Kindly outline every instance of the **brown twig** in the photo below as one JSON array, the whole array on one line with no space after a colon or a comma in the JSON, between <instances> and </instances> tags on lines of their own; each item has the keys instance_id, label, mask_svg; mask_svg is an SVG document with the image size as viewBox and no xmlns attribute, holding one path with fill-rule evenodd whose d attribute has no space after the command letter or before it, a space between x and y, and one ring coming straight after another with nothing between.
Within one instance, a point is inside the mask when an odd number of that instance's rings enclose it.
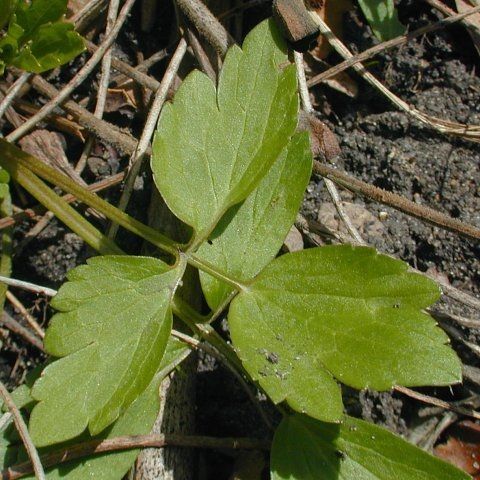
<instances>
[{"instance_id":1,"label":"brown twig","mask_svg":"<svg viewBox=\"0 0 480 480\"><path fill-rule=\"evenodd\" d=\"M345 210L340 195L336 186L330 179L325 179L325 185L339 216L345 225L354 243L361 245L366 244ZM305 75L303 56L300 52L294 51L294 58L297 71L297 75L300 95L303 107L307 113L312 114L314 111L312 104L310 100L308 88Z\"/></svg>"},{"instance_id":2,"label":"brown twig","mask_svg":"<svg viewBox=\"0 0 480 480\"><path fill-rule=\"evenodd\" d=\"M104 39L102 43L96 51L82 68L58 94L55 98L51 100L39 110L39 112L29 119L22 125L7 136L6 139L11 142L15 142L33 128L41 121L47 117L53 110L64 102L70 95L90 74L101 60L106 51L111 47L128 16L136 0L126 0L115 24L111 31Z\"/></svg>"},{"instance_id":3,"label":"brown twig","mask_svg":"<svg viewBox=\"0 0 480 480\"><path fill-rule=\"evenodd\" d=\"M22 289L28 291L41 295L45 295L51 297L56 295L57 291L53 289L22 280L16 279L10 277L0 276L0 282L9 286Z\"/></svg>"},{"instance_id":4,"label":"brown twig","mask_svg":"<svg viewBox=\"0 0 480 480\"><path fill-rule=\"evenodd\" d=\"M93 440L71 446L67 449L50 453L42 456L41 459L45 467L51 467L83 457L102 453L142 448L163 448L169 446L192 448L215 449L252 450L270 450L270 442L265 440L246 438L218 438L202 436L186 436L171 434L151 434L147 435L126 436L103 440ZM16 480L32 472L31 462L25 462L10 467L2 472L2 479L7 480Z\"/></svg>"},{"instance_id":5,"label":"brown twig","mask_svg":"<svg viewBox=\"0 0 480 480\"><path fill-rule=\"evenodd\" d=\"M140 69L135 68L120 60L114 57L112 59L112 67L116 70L128 77L136 81L140 85L153 91L157 91L161 83L151 77L147 75ZM86 42L87 47L90 52L96 52L100 48L91 42L87 41Z\"/></svg>"},{"instance_id":6,"label":"brown twig","mask_svg":"<svg viewBox=\"0 0 480 480\"><path fill-rule=\"evenodd\" d=\"M99 85L97 93L97 99L94 112L94 116L98 118L102 118L104 113L107 97L111 71L112 51L111 46L105 53L101 63L102 64ZM85 144L79 160L76 165L75 170L79 175L83 172L94 143L94 138L90 135ZM107 18L107 23L105 31L105 35L109 35L114 25L117 18L120 0L110 0Z\"/></svg>"},{"instance_id":7,"label":"brown twig","mask_svg":"<svg viewBox=\"0 0 480 480\"><path fill-rule=\"evenodd\" d=\"M456 12L449 7L444 3L442 1L436 0L424 0L424 1L437 10L438 10L447 16L451 16L452 17L456 15ZM468 26L468 23L461 21L466 25L464 26Z\"/></svg>"},{"instance_id":8,"label":"brown twig","mask_svg":"<svg viewBox=\"0 0 480 480\"><path fill-rule=\"evenodd\" d=\"M467 409L439 399L425 395L410 389L406 387L399 386L395 386L394 390L410 397L416 400L448 410L452 411L461 415L468 416L476 419L480 419L480 413L476 412L477 411Z\"/></svg>"},{"instance_id":9,"label":"brown twig","mask_svg":"<svg viewBox=\"0 0 480 480\"><path fill-rule=\"evenodd\" d=\"M204 37L214 48L221 56L224 56L229 46L235 43L226 30L206 6L206 5L199 0L176 0L176 2L182 11L195 26L200 35Z\"/></svg>"},{"instance_id":10,"label":"brown twig","mask_svg":"<svg viewBox=\"0 0 480 480\"><path fill-rule=\"evenodd\" d=\"M440 311L436 309L428 309L429 313L436 319L450 322L454 322L464 327L475 329L480 329L480 320L468 318L450 313L448 312Z\"/></svg>"},{"instance_id":11,"label":"brown twig","mask_svg":"<svg viewBox=\"0 0 480 480\"><path fill-rule=\"evenodd\" d=\"M45 480L45 474L37 451L31 439L26 425L20 412L16 406L10 394L2 382L0 380L0 395L8 409L12 414L16 428L20 436L31 461L31 471L35 471L35 475L38 480Z\"/></svg>"},{"instance_id":12,"label":"brown twig","mask_svg":"<svg viewBox=\"0 0 480 480\"><path fill-rule=\"evenodd\" d=\"M28 323L41 339L43 339L45 335L44 330L40 326L36 320L28 311L25 307L15 295L7 289L6 297L12 305L16 311L22 315Z\"/></svg>"},{"instance_id":13,"label":"brown twig","mask_svg":"<svg viewBox=\"0 0 480 480\"><path fill-rule=\"evenodd\" d=\"M8 314L4 311L0 318L0 323L9 330L15 334L21 337L26 341L38 349L43 352L44 350L42 341L19 323Z\"/></svg>"},{"instance_id":14,"label":"brown twig","mask_svg":"<svg viewBox=\"0 0 480 480\"><path fill-rule=\"evenodd\" d=\"M138 141L129 134L112 124L103 120L97 118L90 112L71 100L67 100L62 104L62 108L72 115L78 122L81 125L98 137L117 148L122 152L130 155L134 150ZM35 75L30 83L38 92L51 98L55 98L60 92L42 77L39 75Z\"/></svg>"},{"instance_id":15,"label":"brown twig","mask_svg":"<svg viewBox=\"0 0 480 480\"><path fill-rule=\"evenodd\" d=\"M147 117L143 131L137 146L130 158L128 172L126 176L124 188L118 203L117 208L124 211L127 206L134 188L134 182L140 172L143 162L145 158L162 108L166 100L168 91L172 84L187 49L187 45L185 39L181 38L174 54L171 59L158 89L155 94L152 104ZM114 239L119 226L112 222L107 234L110 238Z\"/></svg>"},{"instance_id":16,"label":"brown twig","mask_svg":"<svg viewBox=\"0 0 480 480\"><path fill-rule=\"evenodd\" d=\"M475 240L480 240L480 229L472 225L468 224L428 207L420 205L392 192L389 192L357 179L334 168L315 161L314 164L314 172L322 176L331 180L349 190L396 209L404 213L446 230L448 230L468 238Z\"/></svg>"},{"instance_id":17,"label":"brown twig","mask_svg":"<svg viewBox=\"0 0 480 480\"><path fill-rule=\"evenodd\" d=\"M3 99L0 103L0 119L9 107L14 100L17 95L21 90L22 88L28 81L32 75L32 73L24 72L15 82L9 89Z\"/></svg>"},{"instance_id":18,"label":"brown twig","mask_svg":"<svg viewBox=\"0 0 480 480\"><path fill-rule=\"evenodd\" d=\"M366 69L362 63L355 63L353 67L361 77L392 102L396 107L410 115L418 121L440 133L458 136L476 142L480 142L480 125L468 125L450 121L428 115L421 111L410 105L387 88L373 75ZM321 32L325 37L331 46L345 59L351 59L353 55L340 39L336 36L325 22L316 12L311 12Z\"/></svg>"},{"instance_id":19,"label":"brown twig","mask_svg":"<svg viewBox=\"0 0 480 480\"><path fill-rule=\"evenodd\" d=\"M412 40L422 35L433 32L452 24L461 21L466 17L475 13L480 12L480 6L477 6L464 13L456 14L432 24L420 28L416 30L388 41L383 42L348 59L309 79L307 83L309 87L316 85L334 76L356 64L363 62L383 51L399 46Z\"/></svg>"}]
</instances>

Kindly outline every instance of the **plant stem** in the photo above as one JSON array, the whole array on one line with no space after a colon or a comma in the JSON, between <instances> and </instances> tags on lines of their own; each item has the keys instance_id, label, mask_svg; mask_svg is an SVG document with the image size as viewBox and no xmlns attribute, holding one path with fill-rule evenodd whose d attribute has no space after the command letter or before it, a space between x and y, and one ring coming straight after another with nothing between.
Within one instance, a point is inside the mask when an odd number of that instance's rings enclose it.
<instances>
[{"instance_id":1,"label":"plant stem","mask_svg":"<svg viewBox=\"0 0 480 480\"><path fill-rule=\"evenodd\" d=\"M68 205L38 178L33 174L36 174L60 188L74 195L80 200L130 231L140 236L165 251L174 255L178 253L178 249L173 241L149 227L127 215L78 184L62 173L43 163L4 140L0 138L0 163L12 176L16 180L44 205L48 209L52 211L65 223L77 233L83 229L77 227L73 228L70 224L75 217L79 217L83 222L83 226L87 225L103 238L103 242L110 247L110 251L106 251L102 244L91 245L102 254L112 254L115 248L117 254L121 252L112 240L103 235L91 226L89 222ZM68 216L63 212L59 212L62 216L58 214L57 201L65 205L64 209L68 208Z\"/></svg>"},{"instance_id":2,"label":"plant stem","mask_svg":"<svg viewBox=\"0 0 480 480\"><path fill-rule=\"evenodd\" d=\"M103 214L109 219L168 253L178 257L182 246L148 226L136 220L99 197L74 181L64 174L43 163L33 156L26 153L4 140L0 138L0 165L8 171L13 179L19 183L50 211L54 212L56 216L90 245L102 254L119 254L123 253L115 243L100 232L42 181L37 176L72 194L79 200ZM188 263L193 266L200 269L240 291L247 291L246 286L198 257L192 253L183 253Z\"/></svg>"},{"instance_id":3,"label":"plant stem","mask_svg":"<svg viewBox=\"0 0 480 480\"><path fill-rule=\"evenodd\" d=\"M230 285L234 288L239 291L247 291L248 289L246 285L241 283L227 274L217 269L216 267L205 261L193 253L186 254L189 264L197 268Z\"/></svg>"},{"instance_id":4,"label":"plant stem","mask_svg":"<svg viewBox=\"0 0 480 480\"><path fill-rule=\"evenodd\" d=\"M243 375L249 378L233 348L222 338L212 326L205 322L205 318L201 316L189 306L180 297L175 297L172 306L173 311L193 332L211 345L232 365ZM200 322L198 321L200 316Z\"/></svg>"},{"instance_id":5,"label":"plant stem","mask_svg":"<svg viewBox=\"0 0 480 480\"><path fill-rule=\"evenodd\" d=\"M0 270L0 275L7 277L10 277L12 270L13 238L13 227L9 227L2 232L0 236L1 238ZM0 202L0 214L2 218L6 216L12 215L12 206L10 194L9 190ZM0 302L1 310L3 310L5 300L5 296L8 291L8 287L5 284L0 287Z\"/></svg>"},{"instance_id":6,"label":"plant stem","mask_svg":"<svg viewBox=\"0 0 480 480\"><path fill-rule=\"evenodd\" d=\"M20 162L15 161L16 152L22 152L3 140L0 140L0 150L2 154L0 158L0 165L10 172L11 177L21 185L49 210L53 212L59 219L75 232L81 236L85 242L98 251L103 254L123 254L122 250L112 241L109 239L98 230L79 213L68 204L33 173ZM68 180L73 184L72 180Z\"/></svg>"}]
</instances>

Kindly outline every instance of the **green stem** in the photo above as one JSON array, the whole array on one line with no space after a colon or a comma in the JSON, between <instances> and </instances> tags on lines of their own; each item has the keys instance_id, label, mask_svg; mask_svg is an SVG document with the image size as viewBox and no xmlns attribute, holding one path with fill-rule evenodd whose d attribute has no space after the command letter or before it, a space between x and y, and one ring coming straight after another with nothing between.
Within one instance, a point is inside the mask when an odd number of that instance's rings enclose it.
<instances>
[{"instance_id":1,"label":"green stem","mask_svg":"<svg viewBox=\"0 0 480 480\"><path fill-rule=\"evenodd\" d=\"M13 234L13 227L12 226L3 230L1 237L1 247L2 249L0 257L0 275L7 277L11 277L12 267L12 262L13 244L12 240ZM9 191L1 201L0 206L0 216L4 217L12 215L12 209L10 193ZM6 284L0 284L0 307L3 312L4 302L5 304L5 297L8 287Z\"/></svg>"},{"instance_id":2,"label":"green stem","mask_svg":"<svg viewBox=\"0 0 480 480\"><path fill-rule=\"evenodd\" d=\"M199 323L200 324L207 323L210 317L202 315L199 313L181 297L177 295L174 298L172 302L172 306L174 313L180 312L182 316L183 316L191 320L195 324Z\"/></svg>"},{"instance_id":3,"label":"green stem","mask_svg":"<svg viewBox=\"0 0 480 480\"><path fill-rule=\"evenodd\" d=\"M247 378L250 378L232 347L222 338L212 326L205 322L205 318L200 315L181 299L177 297L175 297L172 307L174 313L179 318L192 330L192 332L217 349L229 362L239 372ZM194 313L192 316L192 310Z\"/></svg>"},{"instance_id":4,"label":"green stem","mask_svg":"<svg viewBox=\"0 0 480 480\"><path fill-rule=\"evenodd\" d=\"M226 283L230 285L234 288L239 291L247 291L247 286L238 281L227 274L221 271L216 267L207 262L199 257L193 253L184 253L187 257L189 264L201 270Z\"/></svg>"},{"instance_id":5,"label":"green stem","mask_svg":"<svg viewBox=\"0 0 480 480\"><path fill-rule=\"evenodd\" d=\"M63 222L82 237L85 241L102 254L123 253L112 241L102 234L77 212L67 204L44 183L37 176L72 194L80 201L103 214L109 219L168 253L176 255L180 253L182 245L178 244L150 227L136 220L78 184L62 173L47 165L4 140L0 138L0 165L10 173L12 177L36 198L41 203L50 210ZM248 287L199 258L193 253L185 254L188 264L200 269L240 291L245 291Z\"/></svg>"},{"instance_id":6,"label":"green stem","mask_svg":"<svg viewBox=\"0 0 480 480\"><path fill-rule=\"evenodd\" d=\"M22 165L14 162L8 156L0 155L0 165L6 169L10 174L13 180L15 180L49 210L53 212L59 219L73 231L83 238L84 241L101 254L123 254L124 252L111 240L104 235L59 196L33 173Z\"/></svg>"},{"instance_id":7,"label":"green stem","mask_svg":"<svg viewBox=\"0 0 480 480\"><path fill-rule=\"evenodd\" d=\"M153 229L136 220L81 186L62 173L45 164L34 157L26 153L4 140L0 138L0 164L23 186L22 181L27 169L39 176L45 180L74 195L77 199L103 214L110 219L135 234L140 236L154 245L171 254L177 255L178 247L172 240ZM29 190L39 201L56 214L55 210L45 204L34 189L33 193Z\"/></svg>"}]
</instances>

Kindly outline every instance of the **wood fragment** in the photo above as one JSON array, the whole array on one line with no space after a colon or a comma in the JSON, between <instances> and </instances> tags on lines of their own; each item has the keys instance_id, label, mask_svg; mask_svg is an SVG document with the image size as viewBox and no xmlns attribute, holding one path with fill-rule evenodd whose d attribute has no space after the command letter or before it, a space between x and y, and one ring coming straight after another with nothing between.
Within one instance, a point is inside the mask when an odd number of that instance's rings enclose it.
<instances>
[{"instance_id":1,"label":"wood fragment","mask_svg":"<svg viewBox=\"0 0 480 480\"><path fill-rule=\"evenodd\" d=\"M291 42L294 49L303 52L308 50L319 35L319 28L313 20L305 5L303 0L274 0L272 7L273 17L286 38Z\"/></svg>"}]
</instances>

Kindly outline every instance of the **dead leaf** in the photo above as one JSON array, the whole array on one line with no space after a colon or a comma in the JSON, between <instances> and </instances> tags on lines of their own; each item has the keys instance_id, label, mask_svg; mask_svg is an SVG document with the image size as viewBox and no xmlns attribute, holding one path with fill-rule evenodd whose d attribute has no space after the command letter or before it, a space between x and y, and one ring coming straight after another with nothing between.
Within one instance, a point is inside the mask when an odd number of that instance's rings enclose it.
<instances>
[{"instance_id":1,"label":"dead leaf","mask_svg":"<svg viewBox=\"0 0 480 480\"><path fill-rule=\"evenodd\" d=\"M468 420L456 423L454 427L449 430L449 436L447 442L436 446L434 450L435 455L449 462L473 476L474 480L480 480L480 425Z\"/></svg>"},{"instance_id":2,"label":"dead leaf","mask_svg":"<svg viewBox=\"0 0 480 480\"><path fill-rule=\"evenodd\" d=\"M112 112L116 112L120 111L124 108L128 108L137 109L137 106L133 89L133 81L128 87L122 88L109 88L108 91L105 107L105 112L109 113Z\"/></svg>"},{"instance_id":3,"label":"dead leaf","mask_svg":"<svg viewBox=\"0 0 480 480\"><path fill-rule=\"evenodd\" d=\"M326 124L313 115L301 110L299 117L299 130L304 130L309 132L311 146L312 152L315 157L320 157L328 161L331 161L340 154L341 150L339 146L338 141L335 135Z\"/></svg>"},{"instance_id":4,"label":"dead leaf","mask_svg":"<svg viewBox=\"0 0 480 480\"><path fill-rule=\"evenodd\" d=\"M310 8L316 11L319 16L324 20L331 29L335 35L341 39L343 38L343 17L345 13L353 9L353 5L351 0L308 0ZM312 49L310 53L317 58L324 59L329 53L331 48L328 42L324 36L320 35L318 38L316 47Z\"/></svg>"},{"instance_id":5,"label":"dead leaf","mask_svg":"<svg viewBox=\"0 0 480 480\"><path fill-rule=\"evenodd\" d=\"M480 54L480 13L477 13L470 15L463 20L469 25L468 30L474 44L476 48L478 53ZM463 13L467 11L476 6L472 1L468 0L455 0L457 10L459 13Z\"/></svg>"},{"instance_id":6,"label":"dead leaf","mask_svg":"<svg viewBox=\"0 0 480 480\"><path fill-rule=\"evenodd\" d=\"M87 185L70 164L65 154L61 135L55 132L51 132L43 129L39 129L23 137L19 142L22 150L38 158L47 164L63 172L83 186Z\"/></svg>"}]
</instances>

